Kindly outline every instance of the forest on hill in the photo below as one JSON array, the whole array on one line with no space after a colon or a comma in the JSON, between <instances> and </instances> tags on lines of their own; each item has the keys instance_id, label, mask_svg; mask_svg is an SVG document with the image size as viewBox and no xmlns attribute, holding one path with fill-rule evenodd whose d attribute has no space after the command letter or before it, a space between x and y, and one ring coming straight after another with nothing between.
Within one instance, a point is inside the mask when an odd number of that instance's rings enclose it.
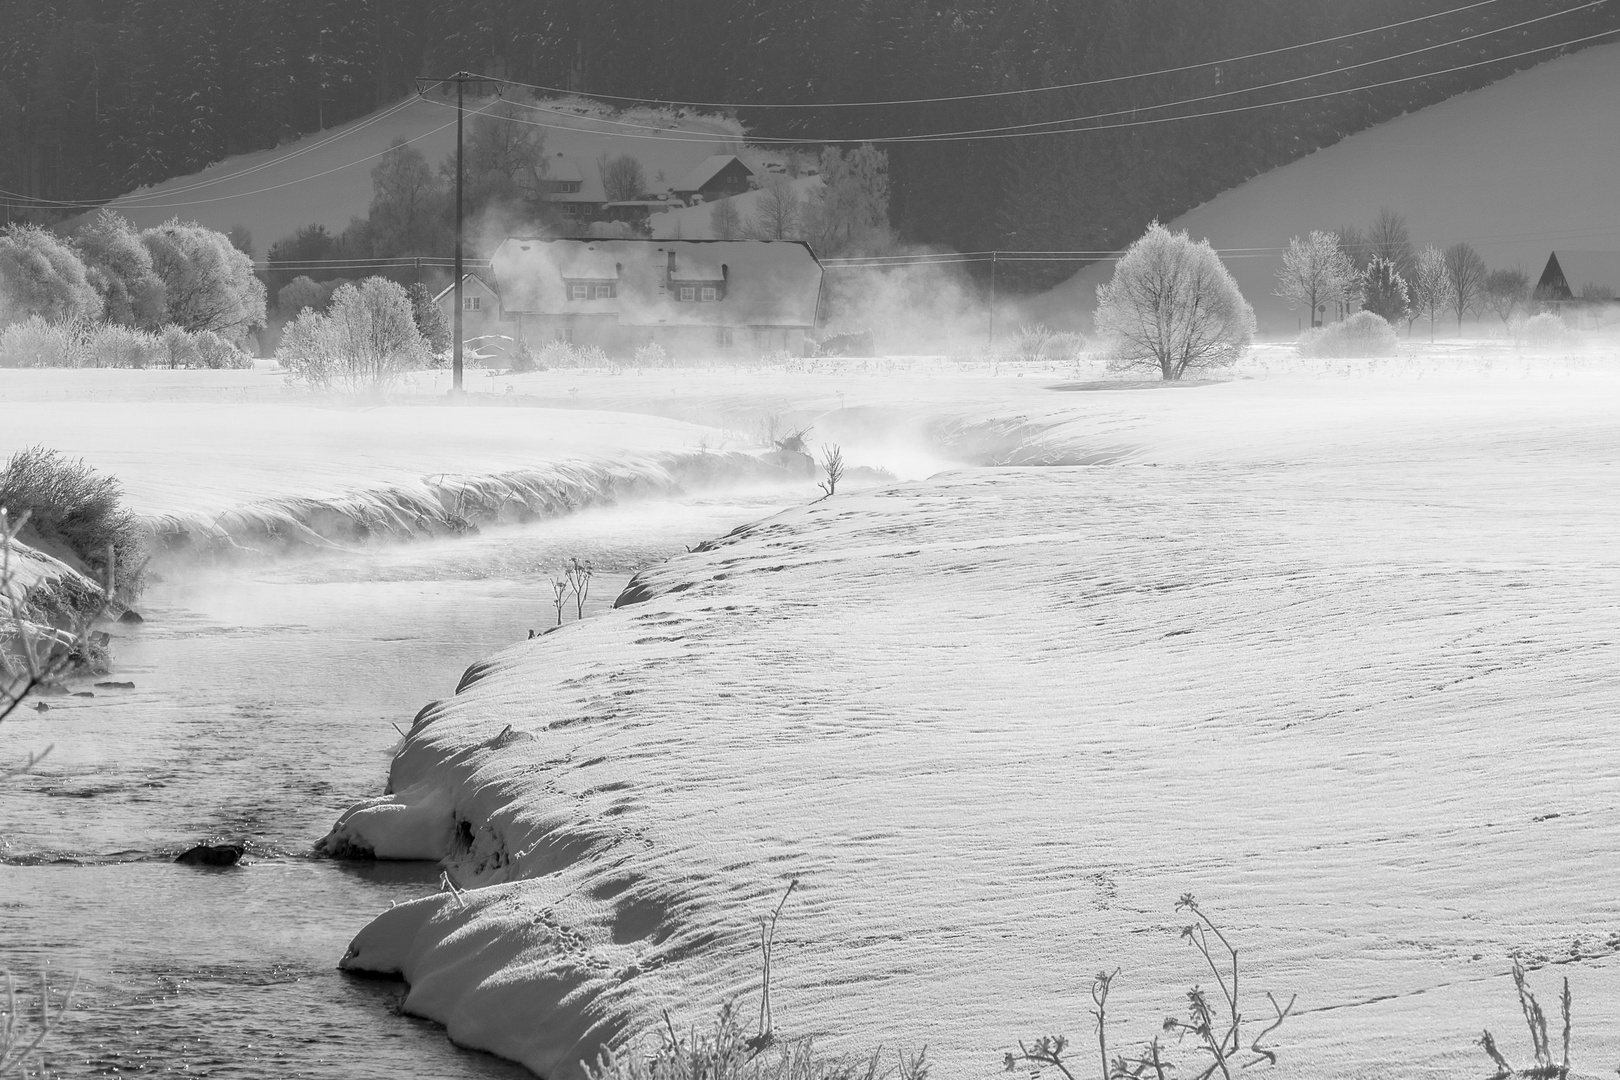
<instances>
[{"instance_id":1,"label":"forest on hill","mask_svg":"<svg viewBox=\"0 0 1620 1080\"><path fill-rule=\"evenodd\" d=\"M756 138L808 144L876 142L888 151L892 219L904 240L965 250L1110 250L1237 183L1384 120L1480 86L1620 29L1620 0L1358 0L1333 5L1280 0L688 0L174 0L0 0L0 213L8 220L51 220L118 194L354 118L414 90L416 76L468 69L524 84L615 99L670 101L735 112ZM1012 269L1029 287L1048 283L1074 267L1032 262Z\"/></svg>"}]
</instances>

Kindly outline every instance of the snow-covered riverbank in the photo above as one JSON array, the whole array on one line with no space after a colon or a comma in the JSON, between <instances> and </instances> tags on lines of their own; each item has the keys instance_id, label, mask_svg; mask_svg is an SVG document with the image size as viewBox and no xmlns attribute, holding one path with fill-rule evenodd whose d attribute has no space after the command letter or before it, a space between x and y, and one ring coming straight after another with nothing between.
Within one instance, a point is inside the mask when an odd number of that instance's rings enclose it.
<instances>
[{"instance_id":1,"label":"snow-covered riverbank","mask_svg":"<svg viewBox=\"0 0 1620 1080\"><path fill-rule=\"evenodd\" d=\"M756 924L790 877L802 882L783 918L773 997L778 1028L841 1048L925 1044L947 1076L990 1075L1016 1039L1052 1029L1084 1035L1090 973L1123 966L1109 1011L1121 1044L1147 1038L1200 974L1176 932L1175 897L1190 890L1237 936L1249 986L1301 995L1277 1075L1422 1075L1477 1067L1479 1027L1510 1030L1517 1005L1505 974L1510 951L1567 962L1578 1003L1620 996L1620 910L1604 870L1620 839L1607 734L1620 702L1614 619L1620 608L1620 564L1609 541L1620 522L1620 397L1612 377L1435 382L1293 381L1045 399L1044 445L1067 455L1115 454L1118 465L958 472L793 509L641 575L616 610L475 664L460 692L422 710L392 768L388 795L345 814L329 844L442 856L465 891L398 905L360 933L345 966L405 976L408 1011L446 1023L452 1039L522 1061L546 1077L572 1076L601 1040L648 1029L665 1006L690 1023L757 982ZM1620 1042L1595 1022L1575 1032L1581 1060L1608 1061Z\"/></svg>"}]
</instances>

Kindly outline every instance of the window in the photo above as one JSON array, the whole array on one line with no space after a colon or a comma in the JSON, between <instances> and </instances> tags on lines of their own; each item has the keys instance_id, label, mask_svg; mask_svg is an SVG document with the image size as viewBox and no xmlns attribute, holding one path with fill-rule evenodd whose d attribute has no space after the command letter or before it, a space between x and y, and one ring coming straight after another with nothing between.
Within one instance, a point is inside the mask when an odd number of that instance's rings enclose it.
<instances>
[{"instance_id":1,"label":"window","mask_svg":"<svg viewBox=\"0 0 1620 1080\"><path fill-rule=\"evenodd\" d=\"M478 296L463 296L462 309L465 311L480 311L482 297Z\"/></svg>"},{"instance_id":2,"label":"window","mask_svg":"<svg viewBox=\"0 0 1620 1080\"><path fill-rule=\"evenodd\" d=\"M679 299L682 301L694 301L696 290L691 286L682 286L679 291Z\"/></svg>"},{"instance_id":3,"label":"window","mask_svg":"<svg viewBox=\"0 0 1620 1080\"><path fill-rule=\"evenodd\" d=\"M733 345L733 328L729 327L716 327L716 345L719 347L729 347Z\"/></svg>"},{"instance_id":4,"label":"window","mask_svg":"<svg viewBox=\"0 0 1620 1080\"><path fill-rule=\"evenodd\" d=\"M599 284L594 287L594 299L608 299L614 297L614 286L607 284Z\"/></svg>"},{"instance_id":5,"label":"window","mask_svg":"<svg viewBox=\"0 0 1620 1080\"><path fill-rule=\"evenodd\" d=\"M583 300L588 297L589 287L583 284L575 284L570 286L570 299L577 300Z\"/></svg>"},{"instance_id":6,"label":"window","mask_svg":"<svg viewBox=\"0 0 1620 1080\"><path fill-rule=\"evenodd\" d=\"M718 300L718 290L713 287L702 287L700 299L706 302L713 302Z\"/></svg>"}]
</instances>

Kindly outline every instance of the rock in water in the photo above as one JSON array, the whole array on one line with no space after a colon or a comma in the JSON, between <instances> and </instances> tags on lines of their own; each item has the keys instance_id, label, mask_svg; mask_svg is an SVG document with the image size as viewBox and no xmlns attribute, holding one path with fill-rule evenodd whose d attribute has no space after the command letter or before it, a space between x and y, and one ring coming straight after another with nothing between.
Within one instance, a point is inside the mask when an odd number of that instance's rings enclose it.
<instances>
[{"instance_id":1,"label":"rock in water","mask_svg":"<svg viewBox=\"0 0 1620 1080\"><path fill-rule=\"evenodd\" d=\"M236 865L246 850L242 845L228 844L211 845L207 844L199 844L177 856L174 861L179 864L186 865L225 867Z\"/></svg>"},{"instance_id":2,"label":"rock in water","mask_svg":"<svg viewBox=\"0 0 1620 1080\"><path fill-rule=\"evenodd\" d=\"M118 618L118 623L129 625L136 625L144 623L144 619L138 612L133 609L126 609Z\"/></svg>"}]
</instances>

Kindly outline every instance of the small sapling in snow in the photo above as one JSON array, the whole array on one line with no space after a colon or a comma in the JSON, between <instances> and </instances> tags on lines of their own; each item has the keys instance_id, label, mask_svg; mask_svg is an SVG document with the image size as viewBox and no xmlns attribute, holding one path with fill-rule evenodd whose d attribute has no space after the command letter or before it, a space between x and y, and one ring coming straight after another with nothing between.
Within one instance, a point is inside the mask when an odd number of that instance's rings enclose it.
<instances>
[{"instance_id":1,"label":"small sapling in snow","mask_svg":"<svg viewBox=\"0 0 1620 1080\"><path fill-rule=\"evenodd\" d=\"M570 583L565 572L564 578L552 578L549 582L554 592L554 605L556 612L556 625L561 626L564 606Z\"/></svg>"},{"instance_id":2,"label":"small sapling in snow","mask_svg":"<svg viewBox=\"0 0 1620 1080\"><path fill-rule=\"evenodd\" d=\"M822 448L821 465L826 477L824 481L818 481L818 486L825 492L824 499L834 494L838 483L844 476L845 466L841 448L838 444L828 445L824 444Z\"/></svg>"}]
</instances>

